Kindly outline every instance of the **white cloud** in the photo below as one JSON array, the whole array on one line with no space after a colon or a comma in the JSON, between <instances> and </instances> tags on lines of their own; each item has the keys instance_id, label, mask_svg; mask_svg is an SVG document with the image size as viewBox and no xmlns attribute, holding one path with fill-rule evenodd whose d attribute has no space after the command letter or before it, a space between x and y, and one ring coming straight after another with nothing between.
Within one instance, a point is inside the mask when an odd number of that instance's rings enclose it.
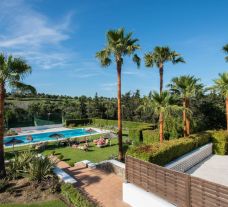
<instances>
[{"instance_id":1,"label":"white cloud","mask_svg":"<svg viewBox=\"0 0 228 207\"><path fill-rule=\"evenodd\" d=\"M116 82L114 83L104 83L101 85L102 89L107 91L111 91L116 89L117 83Z\"/></svg>"},{"instance_id":2,"label":"white cloud","mask_svg":"<svg viewBox=\"0 0 228 207\"><path fill-rule=\"evenodd\" d=\"M66 64L70 61L70 57L73 55L72 52L66 49L62 46L62 42L70 39L69 30L72 17L72 12L70 12L64 16L61 22L53 22L46 16L39 12L34 9L27 1L23 0L12 1L6 0L1 0L0 7L0 28L6 28L2 30L0 34L0 49L8 53L13 53L14 55L18 55L28 59L31 63L39 66L39 68L48 69L57 67L62 66Z\"/></svg>"}]
</instances>

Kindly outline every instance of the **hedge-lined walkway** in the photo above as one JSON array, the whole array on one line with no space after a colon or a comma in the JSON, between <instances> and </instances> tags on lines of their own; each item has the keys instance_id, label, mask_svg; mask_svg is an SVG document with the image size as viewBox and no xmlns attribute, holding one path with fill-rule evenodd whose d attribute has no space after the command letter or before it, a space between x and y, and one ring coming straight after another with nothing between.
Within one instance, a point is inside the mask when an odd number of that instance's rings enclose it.
<instances>
[{"instance_id":1,"label":"hedge-lined walkway","mask_svg":"<svg viewBox=\"0 0 228 207\"><path fill-rule=\"evenodd\" d=\"M89 197L101 206L106 207L129 207L129 205L125 204L122 200L122 186L123 180L119 177L113 173L106 173L100 170L87 168L83 165L79 165L76 167L70 167L66 162L60 161L57 165L68 173L75 177L78 182L76 186L81 188Z\"/></svg>"}]
</instances>

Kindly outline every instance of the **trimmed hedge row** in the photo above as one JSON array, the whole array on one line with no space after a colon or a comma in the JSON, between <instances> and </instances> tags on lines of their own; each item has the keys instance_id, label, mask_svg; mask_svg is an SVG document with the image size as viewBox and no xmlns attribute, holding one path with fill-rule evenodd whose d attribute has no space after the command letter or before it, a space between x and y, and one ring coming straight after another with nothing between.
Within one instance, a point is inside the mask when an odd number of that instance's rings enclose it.
<instances>
[{"instance_id":1,"label":"trimmed hedge row","mask_svg":"<svg viewBox=\"0 0 228 207\"><path fill-rule=\"evenodd\" d=\"M213 152L214 154L223 155L228 155L228 132L223 130L219 130L221 131L211 131L212 136L213 148Z\"/></svg>"},{"instance_id":2,"label":"trimmed hedge row","mask_svg":"<svg viewBox=\"0 0 228 207\"><path fill-rule=\"evenodd\" d=\"M102 127L109 126L116 126L117 128L118 122L117 120L100 119L92 119L92 123L95 125ZM151 125L152 124L140 122L124 121L122 121L123 128L132 129L132 128L143 127L147 127Z\"/></svg>"},{"instance_id":3,"label":"trimmed hedge row","mask_svg":"<svg viewBox=\"0 0 228 207\"><path fill-rule=\"evenodd\" d=\"M141 126L136 128L133 128L129 129L129 133L128 135L129 137L133 142L135 144L143 143L147 144L152 143L159 141L159 135L158 130L154 130L155 128L155 126L147 124L149 125L145 126Z\"/></svg>"},{"instance_id":4,"label":"trimmed hedge row","mask_svg":"<svg viewBox=\"0 0 228 207\"><path fill-rule=\"evenodd\" d=\"M66 120L65 121L65 126L67 127L72 126L70 127L74 127L87 124L91 124L92 123L92 119L68 119Z\"/></svg>"},{"instance_id":5,"label":"trimmed hedge row","mask_svg":"<svg viewBox=\"0 0 228 207\"><path fill-rule=\"evenodd\" d=\"M84 195L71 184L62 184L61 187L61 193L69 203L76 207L94 207L97 205L95 205L88 200Z\"/></svg>"},{"instance_id":6,"label":"trimmed hedge row","mask_svg":"<svg viewBox=\"0 0 228 207\"><path fill-rule=\"evenodd\" d=\"M159 142L159 130L157 129L153 129L155 130L145 130L142 132L143 136L143 143L148 144L152 143Z\"/></svg>"},{"instance_id":7,"label":"trimmed hedge row","mask_svg":"<svg viewBox=\"0 0 228 207\"><path fill-rule=\"evenodd\" d=\"M117 120L99 119L94 118L92 119L69 119L65 120L65 126L77 126L81 125L90 124L96 125L100 127L104 127L109 126L117 127L118 123ZM122 121L123 128L131 129L135 129L139 127L139 128L146 127L148 128L152 125L148 123L138 122L126 121Z\"/></svg>"},{"instance_id":8,"label":"trimmed hedge row","mask_svg":"<svg viewBox=\"0 0 228 207\"><path fill-rule=\"evenodd\" d=\"M210 142L211 140L211 133L207 132L201 132L203 133L198 133L187 138L174 139L169 141L164 141L163 143L143 144L136 146L131 147L127 152L127 155L129 155L140 159L146 161L161 165L163 166L175 159L205 144Z\"/></svg>"}]
</instances>

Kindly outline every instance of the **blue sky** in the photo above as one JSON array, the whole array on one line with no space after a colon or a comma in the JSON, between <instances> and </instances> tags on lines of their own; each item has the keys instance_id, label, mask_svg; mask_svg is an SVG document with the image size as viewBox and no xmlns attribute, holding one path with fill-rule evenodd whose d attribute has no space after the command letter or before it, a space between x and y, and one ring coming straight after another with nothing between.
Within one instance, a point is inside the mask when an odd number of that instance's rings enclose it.
<instances>
[{"instance_id":1,"label":"blue sky","mask_svg":"<svg viewBox=\"0 0 228 207\"><path fill-rule=\"evenodd\" d=\"M173 76L190 74L200 78L205 85L210 85L219 72L227 71L228 65L224 60L225 55L220 48L228 42L228 29L227 25L228 15L228 0L193 0L189 1L177 0L143 0L139 1L131 0L42 0L0 0L0 51L17 56L21 56L27 60L33 69L32 75L26 78L25 82L34 85L39 92L77 96L82 95L94 96L95 92L102 96L116 96L116 75L115 64L105 69L101 68L95 57L96 52L105 46L105 34L108 30L123 27L128 31L132 31L135 37L139 38L141 47L139 54L142 58L145 52L150 51L156 46L167 46L183 55L187 63L177 65L165 64L164 80L166 85ZM122 92L139 89L142 94L148 94L150 90L159 90L159 76L157 68L149 69L145 68L143 61L139 70L127 57L123 66Z\"/></svg>"}]
</instances>

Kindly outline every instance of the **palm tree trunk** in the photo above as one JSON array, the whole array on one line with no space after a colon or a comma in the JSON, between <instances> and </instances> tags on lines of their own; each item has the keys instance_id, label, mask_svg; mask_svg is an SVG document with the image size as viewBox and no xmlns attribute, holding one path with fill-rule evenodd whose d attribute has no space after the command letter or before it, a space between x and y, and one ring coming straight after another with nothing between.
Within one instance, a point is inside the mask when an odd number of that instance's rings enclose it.
<instances>
[{"instance_id":1,"label":"palm tree trunk","mask_svg":"<svg viewBox=\"0 0 228 207\"><path fill-rule=\"evenodd\" d=\"M4 146L3 142L4 132L4 95L5 91L4 87L4 83L0 83L0 178L4 178L6 175L5 169L4 154Z\"/></svg>"},{"instance_id":2,"label":"palm tree trunk","mask_svg":"<svg viewBox=\"0 0 228 207\"><path fill-rule=\"evenodd\" d=\"M227 130L228 132L228 97L226 97L226 118Z\"/></svg>"},{"instance_id":3,"label":"palm tree trunk","mask_svg":"<svg viewBox=\"0 0 228 207\"><path fill-rule=\"evenodd\" d=\"M164 132L164 125L163 114L161 111L159 118L159 128L160 142L161 144L163 142Z\"/></svg>"},{"instance_id":4,"label":"palm tree trunk","mask_svg":"<svg viewBox=\"0 0 228 207\"><path fill-rule=\"evenodd\" d=\"M163 64L160 64L159 70L160 78L160 96L163 90Z\"/></svg>"},{"instance_id":5,"label":"palm tree trunk","mask_svg":"<svg viewBox=\"0 0 228 207\"><path fill-rule=\"evenodd\" d=\"M187 132L187 136L191 135L190 134L190 119L188 115L186 117L186 122ZM189 109L189 100L187 97L186 102L186 108Z\"/></svg>"},{"instance_id":6,"label":"palm tree trunk","mask_svg":"<svg viewBox=\"0 0 228 207\"><path fill-rule=\"evenodd\" d=\"M117 63L117 69L118 83L117 81L118 93L117 95L118 99L118 139L119 151L118 158L119 160L123 160L123 156L122 139L122 118L121 101L121 63L119 60Z\"/></svg>"},{"instance_id":7,"label":"palm tree trunk","mask_svg":"<svg viewBox=\"0 0 228 207\"><path fill-rule=\"evenodd\" d=\"M183 111L183 123L184 137L188 136L187 135L187 129L186 114L186 98L184 98L183 103L184 110Z\"/></svg>"}]
</instances>

